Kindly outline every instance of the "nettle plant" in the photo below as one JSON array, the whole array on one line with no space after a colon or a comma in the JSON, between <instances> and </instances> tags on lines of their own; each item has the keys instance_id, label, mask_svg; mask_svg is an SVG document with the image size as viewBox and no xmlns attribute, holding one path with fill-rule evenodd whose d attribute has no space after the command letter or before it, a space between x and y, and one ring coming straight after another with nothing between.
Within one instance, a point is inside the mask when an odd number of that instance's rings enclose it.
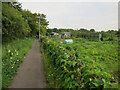
<instances>
[{"instance_id":1,"label":"nettle plant","mask_svg":"<svg viewBox=\"0 0 120 90\"><path fill-rule=\"evenodd\" d=\"M68 48L63 47L59 44L55 42L52 41L52 39L44 38L46 37L40 37L42 38L41 41L43 44L43 48L47 51L47 55L51 56L52 60L50 60L50 65L52 62L55 71L54 76L56 79L57 83L57 87L68 88L118 88L118 84L110 74L105 72L101 65L93 60L92 60L87 56L81 56L81 58L77 58L76 51L72 49L71 50Z\"/></svg>"}]
</instances>

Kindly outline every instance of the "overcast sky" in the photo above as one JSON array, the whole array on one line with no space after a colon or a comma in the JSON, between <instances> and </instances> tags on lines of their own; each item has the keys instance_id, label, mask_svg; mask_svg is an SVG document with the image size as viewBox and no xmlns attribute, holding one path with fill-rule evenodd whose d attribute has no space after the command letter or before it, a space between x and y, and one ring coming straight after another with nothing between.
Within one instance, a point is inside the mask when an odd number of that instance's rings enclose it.
<instances>
[{"instance_id":1,"label":"overcast sky","mask_svg":"<svg viewBox=\"0 0 120 90\"><path fill-rule=\"evenodd\" d=\"M21 0L17 0L22 3L23 9L28 9L32 12L41 13L45 14L47 17L48 22L49 20L49 28L69 28L78 29L83 28L88 29L92 29L92 28L98 31L105 30L103 31L110 30L117 30L118 28L118 3L116 2L37 2L34 0L29 1L31 2L21 2L23 1Z\"/></svg>"}]
</instances>

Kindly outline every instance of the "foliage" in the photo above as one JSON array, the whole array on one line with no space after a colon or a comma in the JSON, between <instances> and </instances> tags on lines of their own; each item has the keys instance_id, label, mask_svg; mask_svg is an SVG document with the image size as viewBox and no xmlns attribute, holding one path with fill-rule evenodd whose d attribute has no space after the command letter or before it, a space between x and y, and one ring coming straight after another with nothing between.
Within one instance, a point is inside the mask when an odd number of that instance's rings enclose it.
<instances>
[{"instance_id":1,"label":"foliage","mask_svg":"<svg viewBox=\"0 0 120 90\"><path fill-rule=\"evenodd\" d=\"M28 10L23 10L22 12L21 10L22 16L28 24L31 29L30 36L33 36L37 34L38 30L38 24L36 23L37 19L36 16L37 18L37 14L35 12L34 14L32 13Z\"/></svg>"},{"instance_id":2,"label":"foliage","mask_svg":"<svg viewBox=\"0 0 120 90\"><path fill-rule=\"evenodd\" d=\"M118 86L117 82L115 80L109 73L105 72L104 68L97 62L98 59L95 61L92 57L86 54L86 51L83 51L82 48L84 48L84 44L79 50L81 51L77 52L75 48L71 47L69 46L71 45L65 46L67 47L60 45L61 44L55 42L51 39L44 38L46 37L41 37L41 43L43 43L43 48L45 51L48 57L50 57L49 62L50 66L52 66L54 70L54 72L52 72L50 76L55 78L56 82L56 87L71 88L117 88ZM94 51L90 54L95 54L92 56L96 56L97 52L94 52Z\"/></svg>"},{"instance_id":3,"label":"foliage","mask_svg":"<svg viewBox=\"0 0 120 90\"><path fill-rule=\"evenodd\" d=\"M3 23L2 27L3 25L2 32L2 37L4 38L3 41L7 40L6 41L9 39L9 40L14 39L16 39L16 37L19 38L23 38L23 37L28 35L29 34L31 30L29 26L26 21L25 22L23 17L22 19L22 16L18 10L14 8L9 6L8 4L4 3L2 3L2 25Z\"/></svg>"},{"instance_id":4,"label":"foliage","mask_svg":"<svg viewBox=\"0 0 120 90\"><path fill-rule=\"evenodd\" d=\"M95 30L94 29L90 29L91 32L95 32Z\"/></svg>"},{"instance_id":5,"label":"foliage","mask_svg":"<svg viewBox=\"0 0 120 90\"><path fill-rule=\"evenodd\" d=\"M100 42L90 41L83 39L78 38L76 39L72 39L74 40L74 44L72 44L69 46L66 44L65 46L63 43L63 46L70 49L74 49L76 52L77 58L81 58L81 56L85 56L83 57L87 56L89 57L96 62L97 62L102 65L102 66L105 70L105 71L109 73L117 79L118 79L118 51L117 53L118 47L118 42L116 41L106 41Z\"/></svg>"},{"instance_id":6,"label":"foliage","mask_svg":"<svg viewBox=\"0 0 120 90\"><path fill-rule=\"evenodd\" d=\"M2 86L3 88L7 88L10 82L13 78L14 74L18 73L17 72L17 69L23 61L23 59L26 54L31 47L34 40L34 38L27 38L25 39L20 39L13 41L12 42L8 44L8 43L2 45L2 77L3 81L2 82Z\"/></svg>"},{"instance_id":7,"label":"foliage","mask_svg":"<svg viewBox=\"0 0 120 90\"><path fill-rule=\"evenodd\" d=\"M39 19L38 20L37 16L40 16L40 22L41 26L40 24L41 28L40 26L41 35L45 35L46 33L46 29L49 24L47 23L49 23L46 19L46 15L38 13L39 14L35 13L30 12L32 11L26 10L22 10L21 5L20 3L16 2L5 2L3 3L2 4L2 28L3 26L2 31L2 37L4 38L3 41L4 42L8 42L15 39L20 38L35 36L37 36L39 33L39 23L38 25Z\"/></svg>"},{"instance_id":8,"label":"foliage","mask_svg":"<svg viewBox=\"0 0 120 90\"><path fill-rule=\"evenodd\" d=\"M37 35L35 34L39 33L39 18L36 17L40 16L40 32L41 30L40 34L43 35L47 34L46 33L46 29L49 24L47 23L49 23L46 19L46 15L42 14L32 13L28 10L25 10L21 11L23 19L24 17L25 19L28 23L30 28L31 28L31 34L30 32L31 36Z\"/></svg>"}]
</instances>

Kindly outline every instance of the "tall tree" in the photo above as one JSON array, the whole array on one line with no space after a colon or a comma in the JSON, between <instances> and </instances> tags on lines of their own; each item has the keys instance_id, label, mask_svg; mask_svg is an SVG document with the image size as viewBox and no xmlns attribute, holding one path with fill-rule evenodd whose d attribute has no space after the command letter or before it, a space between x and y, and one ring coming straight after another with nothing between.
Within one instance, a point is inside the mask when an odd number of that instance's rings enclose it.
<instances>
[{"instance_id":1,"label":"tall tree","mask_svg":"<svg viewBox=\"0 0 120 90\"><path fill-rule=\"evenodd\" d=\"M25 36L29 35L29 34L31 30L29 26L22 16L20 12L16 9L13 7L11 7L9 3L2 3L2 28L3 26L2 31L2 35L5 41L5 38L9 39L22 38Z\"/></svg>"}]
</instances>

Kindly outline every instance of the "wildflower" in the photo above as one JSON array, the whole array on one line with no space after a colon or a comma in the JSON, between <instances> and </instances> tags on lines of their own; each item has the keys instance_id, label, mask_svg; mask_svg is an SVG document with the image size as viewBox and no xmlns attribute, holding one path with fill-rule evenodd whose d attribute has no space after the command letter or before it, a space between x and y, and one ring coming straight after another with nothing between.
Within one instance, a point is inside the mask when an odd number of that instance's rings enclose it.
<instances>
[{"instance_id":1,"label":"wildflower","mask_svg":"<svg viewBox=\"0 0 120 90\"><path fill-rule=\"evenodd\" d=\"M8 53L10 53L10 50L8 50Z\"/></svg>"},{"instance_id":2,"label":"wildflower","mask_svg":"<svg viewBox=\"0 0 120 90\"><path fill-rule=\"evenodd\" d=\"M101 79L104 79L104 77L101 77Z\"/></svg>"},{"instance_id":3,"label":"wildflower","mask_svg":"<svg viewBox=\"0 0 120 90\"><path fill-rule=\"evenodd\" d=\"M12 57L9 58L12 59Z\"/></svg>"},{"instance_id":4,"label":"wildflower","mask_svg":"<svg viewBox=\"0 0 120 90\"><path fill-rule=\"evenodd\" d=\"M15 51L16 52L17 52L16 48Z\"/></svg>"},{"instance_id":5,"label":"wildflower","mask_svg":"<svg viewBox=\"0 0 120 90\"><path fill-rule=\"evenodd\" d=\"M112 86L114 85L110 84L111 87L114 87Z\"/></svg>"},{"instance_id":6,"label":"wildflower","mask_svg":"<svg viewBox=\"0 0 120 90\"><path fill-rule=\"evenodd\" d=\"M89 80L92 81L91 77Z\"/></svg>"},{"instance_id":7,"label":"wildflower","mask_svg":"<svg viewBox=\"0 0 120 90\"><path fill-rule=\"evenodd\" d=\"M18 51L17 54L15 55L18 55Z\"/></svg>"},{"instance_id":8,"label":"wildflower","mask_svg":"<svg viewBox=\"0 0 120 90\"><path fill-rule=\"evenodd\" d=\"M10 54L13 55L13 53Z\"/></svg>"},{"instance_id":9,"label":"wildflower","mask_svg":"<svg viewBox=\"0 0 120 90\"><path fill-rule=\"evenodd\" d=\"M63 44L62 40L61 42L60 40L60 44Z\"/></svg>"}]
</instances>

